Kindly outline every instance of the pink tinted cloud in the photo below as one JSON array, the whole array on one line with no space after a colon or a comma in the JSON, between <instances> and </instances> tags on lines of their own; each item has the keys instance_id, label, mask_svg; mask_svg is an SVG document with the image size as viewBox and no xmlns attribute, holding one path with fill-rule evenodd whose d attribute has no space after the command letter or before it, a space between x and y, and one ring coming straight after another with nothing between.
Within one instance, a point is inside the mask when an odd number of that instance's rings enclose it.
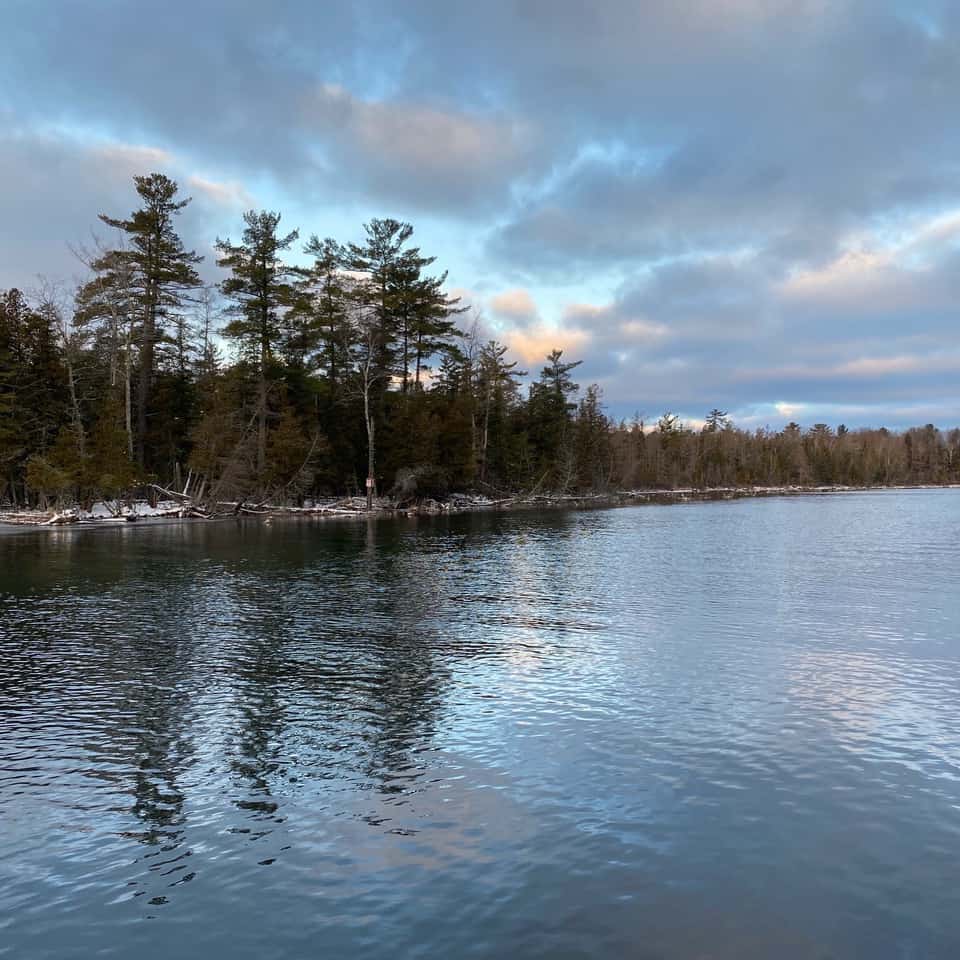
<instances>
[{"instance_id":1,"label":"pink tinted cloud","mask_svg":"<svg viewBox=\"0 0 960 960\"><path fill-rule=\"evenodd\" d=\"M526 324L536 320L539 314L537 306L531 294L526 289L516 288L502 292L492 297L489 302L490 309L498 316L508 321Z\"/></svg>"}]
</instances>

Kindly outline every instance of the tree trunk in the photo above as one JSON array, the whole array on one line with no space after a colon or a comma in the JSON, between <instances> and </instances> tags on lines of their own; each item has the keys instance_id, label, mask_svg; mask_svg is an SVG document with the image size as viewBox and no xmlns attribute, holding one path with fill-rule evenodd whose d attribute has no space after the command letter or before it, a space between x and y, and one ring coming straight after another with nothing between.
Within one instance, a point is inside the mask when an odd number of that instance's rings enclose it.
<instances>
[{"instance_id":1,"label":"tree trunk","mask_svg":"<svg viewBox=\"0 0 960 960\"><path fill-rule=\"evenodd\" d=\"M115 389L117 381L119 362L119 325L115 306L111 304L111 334L110 357L110 387Z\"/></svg>"},{"instance_id":2,"label":"tree trunk","mask_svg":"<svg viewBox=\"0 0 960 960\"><path fill-rule=\"evenodd\" d=\"M134 454L133 445L132 406L132 368L130 334L129 329L128 332L125 353L125 373L124 394L125 416L125 427L127 439L127 455L132 459Z\"/></svg>"},{"instance_id":3,"label":"tree trunk","mask_svg":"<svg viewBox=\"0 0 960 960\"><path fill-rule=\"evenodd\" d=\"M65 364L67 369L69 394L71 409L71 418L73 422L76 435L78 453L82 460L85 455L85 438L76 387L73 362L68 348L64 353Z\"/></svg>"},{"instance_id":4,"label":"tree trunk","mask_svg":"<svg viewBox=\"0 0 960 960\"><path fill-rule=\"evenodd\" d=\"M370 386L369 381L364 384L364 412L368 443L368 471L366 484L367 502L367 510L372 509L373 499L376 491L375 486L375 425L370 404Z\"/></svg>"},{"instance_id":5,"label":"tree trunk","mask_svg":"<svg viewBox=\"0 0 960 960\"><path fill-rule=\"evenodd\" d=\"M257 466L258 478L262 478L265 472L266 456L266 420L267 386L265 374L261 366L258 388L258 426L257 449Z\"/></svg>"},{"instance_id":6,"label":"tree trunk","mask_svg":"<svg viewBox=\"0 0 960 960\"><path fill-rule=\"evenodd\" d=\"M258 479L262 479L265 472L266 459L267 388L266 367L269 355L268 324L267 308L264 308L261 323L261 344L259 370L258 397L257 469Z\"/></svg>"},{"instance_id":7,"label":"tree trunk","mask_svg":"<svg viewBox=\"0 0 960 960\"><path fill-rule=\"evenodd\" d=\"M145 312L141 348L137 398L138 405L137 416L137 437L136 452L138 465L142 468L145 464L146 439L151 382L154 363L155 311L152 303Z\"/></svg>"},{"instance_id":8,"label":"tree trunk","mask_svg":"<svg viewBox=\"0 0 960 960\"><path fill-rule=\"evenodd\" d=\"M482 475L481 479L485 481L487 477L487 458L489 434L489 407L485 414L481 448L481 453Z\"/></svg>"},{"instance_id":9,"label":"tree trunk","mask_svg":"<svg viewBox=\"0 0 960 960\"><path fill-rule=\"evenodd\" d=\"M480 439L480 479L485 482L487 478L487 455L488 447L490 415L492 406L494 399L494 386L489 382L485 385L484 396L483 421L482 433Z\"/></svg>"}]
</instances>

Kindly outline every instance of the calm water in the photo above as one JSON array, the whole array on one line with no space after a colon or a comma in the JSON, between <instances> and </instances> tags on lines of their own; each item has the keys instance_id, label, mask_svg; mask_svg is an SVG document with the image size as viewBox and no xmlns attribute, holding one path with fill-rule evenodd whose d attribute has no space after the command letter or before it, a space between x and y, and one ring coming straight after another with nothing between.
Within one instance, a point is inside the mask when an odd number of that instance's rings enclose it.
<instances>
[{"instance_id":1,"label":"calm water","mask_svg":"<svg viewBox=\"0 0 960 960\"><path fill-rule=\"evenodd\" d=\"M0 534L0 957L21 958L578 957L699 958L956 958L960 948L960 491L913 491L595 511L353 523L193 524Z\"/></svg>"}]
</instances>

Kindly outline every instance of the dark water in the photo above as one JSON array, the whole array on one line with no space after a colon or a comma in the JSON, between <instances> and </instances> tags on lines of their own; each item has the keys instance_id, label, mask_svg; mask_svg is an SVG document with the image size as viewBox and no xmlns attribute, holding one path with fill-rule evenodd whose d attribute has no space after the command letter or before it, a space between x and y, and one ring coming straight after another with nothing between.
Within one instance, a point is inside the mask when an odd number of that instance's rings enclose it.
<instances>
[{"instance_id":1,"label":"dark water","mask_svg":"<svg viewBox=\"0 0 960 960\"><path fill-rule=\"evenodd\" d=\"M582 957L697 958L955 958L960 946L960 491L929 491L576 512L354 523L292 522L54 530L0 535L0 956L14 958Z\"/></svg>"}]
</instances>

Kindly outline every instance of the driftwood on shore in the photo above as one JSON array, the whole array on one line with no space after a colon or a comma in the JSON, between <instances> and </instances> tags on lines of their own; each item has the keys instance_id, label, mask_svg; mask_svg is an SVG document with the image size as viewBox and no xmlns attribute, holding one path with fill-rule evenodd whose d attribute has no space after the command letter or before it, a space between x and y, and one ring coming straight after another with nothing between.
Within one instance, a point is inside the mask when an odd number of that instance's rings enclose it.
<instances>
[{"instance_id":1,"label":"driftwood on shore","mask_svg":"<svg viewBox=\"0 0 960 960\"><path fill-rule=\"evenodd\" d=\"M266 502L251 503L234 501L196 502L186 491L180 492L153 484L151 492L163 498L151 504L148 500L100 502L87 511L76 507L53 510L0 509L0 524L27 526L50 526L171 519L219 520L234 517L348 517L433 515L519 508L555 508L619 506L642 503L679 503L722 499L839 493L883 489L924 489L916 487L787 486L653 489L575 494L521 493L494 499L482 494L453 494L443 500L429 499L399 503L388 498L377 499L370 510L365 497L348 497L308 502L302 506L277 505Z\"/></svg>"}]
</instances>

